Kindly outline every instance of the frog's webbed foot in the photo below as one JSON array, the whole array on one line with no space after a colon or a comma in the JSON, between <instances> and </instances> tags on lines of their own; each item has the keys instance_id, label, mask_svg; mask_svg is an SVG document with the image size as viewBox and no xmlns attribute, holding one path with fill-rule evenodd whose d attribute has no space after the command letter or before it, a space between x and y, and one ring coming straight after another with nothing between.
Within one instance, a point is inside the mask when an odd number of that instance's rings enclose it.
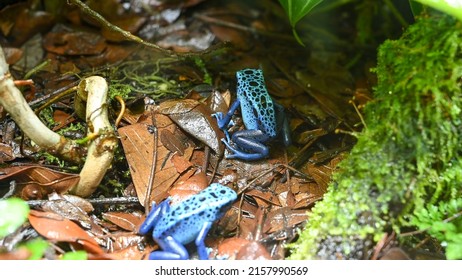
<instances>
[{"instance_id":1,"label":"frog's webbed foot","mask_svg":"<svg viewBox=\"0 0 462 280\"><path fill-rule=\"evenodd\" d=\"M164 250L162 251L155 251L150 254L149 259L152 260L185 260L189 259L189 255L186 249L182 244L178 242L171 236L168 236L164 239L156 239L157 244Z\"/></svg>"},{"instance_id":2,"label":"frog's webbed foot","mask_svg":"<svg viewBox=\"0 0 462 280\"><path fill-rule=\"evenodd\" d=\"M212 114L212 117L216 117L218 126L224 133L227 141L231 141L229 140L231 139L229 134L228 129L224 129L224 126L228 125L230 126L234 125L234 122L231 120L229 120L227 124L223 124L223 114L222 112L219 112Z\"/></svg>"}]
</instances>

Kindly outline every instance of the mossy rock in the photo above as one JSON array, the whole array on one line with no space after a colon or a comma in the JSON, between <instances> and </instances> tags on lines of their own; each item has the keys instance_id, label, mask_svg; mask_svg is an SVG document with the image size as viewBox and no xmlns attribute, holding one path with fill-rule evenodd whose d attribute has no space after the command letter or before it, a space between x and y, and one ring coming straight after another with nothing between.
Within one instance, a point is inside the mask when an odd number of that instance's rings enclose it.
<instances>
[{"instance_id":1,"label":"mossy rock","mask_svg":"<svg viewBox=\"0 0 462 280\"><path fill-rule=\"evenodd\" d=\"M375 245L387 232L394 231L398 233L404 228L423 230L441 242L448 258L462 258L462 218L455 218L462 207L461 191L462 173L462 70L462 23L448 16L439 15L420 19L411 25L399 40L388 40L379 47L377 68L378 84L374 90L375 100L367 105L364 113L367 126L358 136L358 141L348 157L341 163L323 200L313 208L306 226L299 239L291 248L291 259L369 259ZM408 245L420 241L415 236L412 240L402 238L398 239Z\"/></svg>"}]
</instances>

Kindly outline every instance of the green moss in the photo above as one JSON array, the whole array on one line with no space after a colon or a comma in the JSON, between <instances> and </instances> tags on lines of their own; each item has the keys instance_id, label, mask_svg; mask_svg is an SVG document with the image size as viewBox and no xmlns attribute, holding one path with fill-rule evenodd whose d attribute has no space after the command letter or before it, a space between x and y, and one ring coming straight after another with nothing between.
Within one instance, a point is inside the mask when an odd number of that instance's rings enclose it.
<instances>
[{"instance_id":1,"label":"green moss","mask_svg":"<svg viewBox=\"0 0 462 280\"><path fill-rule=\"evenodd\" d=\"M384 234L392 229L398 232L404 226L413 226L424 229L456 213L458 208L454 206L452 212L447 210L461 194L462 168L459 158L462 153L462 126L461 122L462 94L462 24L447 16L421 19L411 26L399 40L385 42L379 49L377 70L378 84L375 90L375 100L366 107L365 118L368 128L360 134L357 144L346 159L341 163L324 199L314 207L306 227L299 240L292 248L292 259L330 258L368 258L374 245ZM462 239L462 225L461 218L442 223L454 225L440 230L426 230L448 246L447 251L451 253L450 257L459 256L452 251L462 252L461 246L456 246L456 240ZM420 219L430 206L439 202L439 215L434 215L434 220ZM454 246L449 247L448 231ZM446 233L437 235L436 231Z\"/></svg>"}]
</instances>

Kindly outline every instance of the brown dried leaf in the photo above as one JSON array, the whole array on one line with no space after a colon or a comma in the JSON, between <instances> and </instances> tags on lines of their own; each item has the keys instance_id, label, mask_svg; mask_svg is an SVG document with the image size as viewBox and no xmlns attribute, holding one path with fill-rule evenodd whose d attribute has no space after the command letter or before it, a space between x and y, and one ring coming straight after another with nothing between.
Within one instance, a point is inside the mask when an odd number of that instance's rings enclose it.
<instances>
[{"instance_id":1,"label":"brown dried leaf","mask_svg":"<svg viewBox=\"0 0 462 280\"><path fill-rule=\"evenodd\" d=\"M83 211L86 213L90 213L90 212L94 211L93 205L87 200L78 196L66 194L62 195L58 195L58 199L63 199L71 203L77 207L78 207ZM50 199L55 199L52 197L50 197Z\"/></svg>"},{"instance_id":2,"label":"brown dried leaf","mask_svg":"<svg viewBox=\"0 0 462 280\"><path fill-rule=\"evenodd\" d=\"M186 147L185 142L186 142L179 131L174 134L168 130L164 130L159 134L160 136L160 140L165 147L170 151L173 153L177 153L181 155L181 156L184 155L184 151Z\"/></svg>"},{"instance_id":3,"label":"brown dried leaf","mask_svg":"<svg viewBox=\"0 0 462 280\"><path fill-rule=\"evenodd\" d=\"M185 158L185 157L178 154L174 154L170 160L172 160L171 161L175 167L178 173L180 173L180 174L191 168L192 166L191 162ZM188 148L188 150L187 155L191 155L192 153L193 148Z\"/></svg>"},{"instance_id":4,"label":"brown dried leaf","mask_svg":"<svg viewBox=\"0 0 462 280\"><path fill-rule=\"evenodd\" d=\"M169 196L173 204L181 201L186 199L191 196L196 194L206 188L208 184L206 175L202 172L200 172L183 181L181 179L173 186L169 192L170 196Z\"/></svg>"},{"instance_id":5,"label":"brown dried leaf","mask_svg":"<svg viewBox=\"0 0 462 280\"><path fill-rule=\"evenodd\" d=\"M149 131L149 127L152 126L151 116L140 119L140 123L126 126L118 129L119 134L121 138L121 142L128 162L138 198L141 203L144 203L152 165L154 146L154 136ZM164 147L160 141L157 142L157 157L155 177L152 195L149 201L149 205L153 201L159 202L168 196L167 192L173 183L180 176L173 164L168 158L171 154L169 150ZM160 114L154 114L159 134L165 129L169 130L170 132L174 131L175 127L171 120L167 116Z\"/></svg>"},{"instance_id":6,"label":"brown dried leaf","mask_svg":"<svg viewBox=\"0 0 462 280\"><path fill-rule=\"evenodd\" d=\"M231 237L233 238L228 238L219 243L217 249L217 258L220 258L227 257L228 260L234 260L236 259L236 255L242 247L251 242L251 241L247 240L243 238L235 237Z\"/></svg>"},{"instance_id":7,"label":"brown dried leaf","mask_svg":"<svg viewBox=\"0 0 462 280\"><path fill-rule=\"evenodd\" d=\"M306 210L293 210L287 207L283 207L270 212L266 217L265 222L263 226L263 232L270 233L288 228L291 228L298 224L303 222L307 220Z\"/></svg>"},{"instance_id":8,"label":"brown dried leaf","mask_svg":"<svg viewBox=\"0 0 462 280\"><path fill-rule=\"evenodd\" d=\"M60 55L97 55L102 53L106 48L106 43L104 38L98 34L84 31L65 30L63 31L50 32L44 37L43 44L44 48L48 51Z\"/></svg>"},{"instance_id":9,"label":"brown dried leaf","mask_svg":"<svg viewBox=\"0 0 462 280\"><path fill-rule=\"evenodd\" d=\"M16 158L13 152L13 149L10 144L9 146L8 144L0 143L0 163L4 163L5 162L14 160Z\"/></svg>"},{"instance_id":10,"label":"brown dried leaf","mask_svg":"<svg viewBox=\"0 0 462 280\"><path fill-rule=\"evenodd\" d=\"M60 172L36 165L30 165L28 166L13 166L0 169L0 181L10 181L15 180L17 187L15 194L18 195L24 194L23 199L31 199L27 195L31 193L35 196L32 198L41 198L53 192L63 193L77 184L80 178L78 174L72 174Z\"/></svg>"},{"instance_id":11,"label":"brown dried leaf","mask_svg":"<svg viewBox=\"0 0 462 280\"><path fill-rule=\"evenodd\" d=\"M158 250L158 246L145 246L143 251L140 251L140 247L139 244L133 244L122 249L115 251L112 253L106 254L109 256L113 259L118 260L147 260L149 256L150 253L155 250Z\"/></svg>"},{"instance_id":12,"label":"brown dried leaf","mask_svg":"<svg viewBox=\"0 0 462 280\"><path fill-rule=\"evenodd\" d=\"M0 253L0 260L25 260L29 258L30 257L32 253L28 249L24 248L19 248L12 251L10 252Z\"/></svg>"},{"instance_id":13,"label":"brown dried leaf","mask_svg":"<svg viewBox=\"0 0 462 280\"><path fill-rule=\"evenodd\" d=\"M239 260L272 260L271 256L264 246L259 243L260 242L255 241L251 241L240 248L240 249L236 255L236 259Z\"/></svg>"},{"instance_id":14,"label":"brown dried leaf","mask_svg":"<svg viewBox=\"0 0 462 280\"><path fill-rule=\"evenodd\" d=\"M7 7L0 12L0 27L2 32L9 38L11 43L15 46L19 46L21 45L34 35L46 30L54 24L54 16L48 12L40 11L34 11L29 8L30 4L25 2L15 5L11 5Z\"/></svg>"},{"instance_id":15,"label":"brown dried leaf","mask_svg":"<svg viewBox=\"0 0 462 280\"><path fill-rule=\"evenodd\" d=\"M145 217L143 217L140 213L136 212L131 213L119 212L105 212L107 213L103 213L103 218L104 218L115 224L121 228L136 233L143 222Z\"/></svg>"},{"instance_id":16,"label":"brown dried leaf","mask_svg":"<svg viewBox=\"0 0 462 280\"><path fill-rule=\"evenodd\" d=\"M70 115L65 112L61 110L54 110L53 114L53 118L57 126L53 127L53 131L57 131L75 121L75 118L71 115Z\"/></svg>"},{"instance_id":17,"label":"brown dried leaf","mask_svg":"<svg viewBox=\"0 0 462 280\"><path fill-rule=\"evenodd\" d=\"M53 200L49 200L42 204L42 209L45 211L54 213L71 220L79 223L83 228L90 229L93 222L87 214L81 209L70 202L66 200L62 199L55 199Z\"/></svg>"},{"instance_id":18,"label":"brown dried leaf","mask_svg":"<svg viewBox=\"0 0 462 280\"><path fill-rule=\"evenodd\" d=\"M256 189L252 189L245 194L251 196L258 201L258 199L261 199L263 201L273 205L280 206L282 206L281 205L274 193L267 191L269 192L264 192L260 190ZM267 206L265 205L261 205L259 202L259 205L263 206Z\"/></svg>"},{"instance_id":19,"label":"brown dried leaf","mask_svg":"<svg viewBox=\"0 0 462 280\"><path fill-rule=\"evenodd\" d=\"M37 232L46 238L54 241L74 243L76 245L81 245L84 249L90 253L99 254L103 254L104 252L93 238L85 231L70 220L56 214L48 212L43 212L34 210L30 210L29 217L29 221Z\"/></svg>"},{"instance_id":20,"label":"brown dried leaf","mask_svg":"<svg viewBox=\"0 0 462 280\"><path fill-rule=\"evenodd\" d=\"M159 106L159 112L168 116L181 128L192 136L196 138L209 147L217 154L222 154L224 148L221 139L224 138L224 134L218 127L216 120L211 116L212 112L203 104L195 100L189 99L184 99L182 100L171 100L163 102Z\"/></svg>"}]
</instances>

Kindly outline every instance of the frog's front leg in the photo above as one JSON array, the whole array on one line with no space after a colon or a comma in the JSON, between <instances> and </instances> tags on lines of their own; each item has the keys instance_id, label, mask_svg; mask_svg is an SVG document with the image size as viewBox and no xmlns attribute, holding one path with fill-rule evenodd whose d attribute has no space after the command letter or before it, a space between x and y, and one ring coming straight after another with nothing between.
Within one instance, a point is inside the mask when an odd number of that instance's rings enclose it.
<instances>
[{"instance_id":1,"label":"frog's front leg","mask_svg":"<svg viewBox=\"0 0 462 280\"><path fill-rule=\"evenodd\" d=\"M185 260L189 259L189 255L186 249L182 244L178 242L171 236L168 236L162 239L155 239L156 243L164 250L162 251L155 251L150 254L149 259L152 260Z\"/></svg>"},{"instance_id":2,"label":"frog's front leg","mask_svg":"<svg viewBox=\"0 0 462 280\"><path fill-rule=\"evenodd\" d=\"M204 222L203 226L202 227L195 240L195 245L196 243L197 250L199 257L200 260L209 260L208 256L207 249L205 245L205 240L206 236L212 225L212 222Z\"/></svg>"},{"instance_id":3,"label":"frog's front leg","mask_svg":"<svg viewBox=\"0 0 462 280\"><path fill-rule=\"evenodd\" d=\"M223 116L223 114L221 113L217 113L212 116L215 116L217 119L217 123L219 128L222 130L226 131L228 129L226 129L229 123L230 124L232 117L237 109L239 108L240 104L240 103L239 99L236 99L232 104L227 113Z\"/></svg>"},{"instance_id":4,"label":"frog's front leg","mask_svg":"<svg viewBox=\"0 0 462 280\"><path fill-rule=\"evenodd\" d=\"M145 220L140 227L139 232L140 234L145 235L146 235L154 228L161 216L165 215L169 210L170 208L170 199L168 198L162 202L157 206L153 202L152 208Z\"/></svg>"},{"instance_id":5,"label":"frog's front leg","mask_svg":"<svg viewBox=\"0 0 462 280\"><path fill-rule=\"evenodd\" d=\"M269 155L269 149L264 143L269 140L269 136L260 130L244 130L235 132L232 136L232 141L238 149L229 144L229 142L223 140L223 142L228 148L232 153L226 157L232 159L253 160L257 160L265 158Z\"/></svg>"}]
</instances>

